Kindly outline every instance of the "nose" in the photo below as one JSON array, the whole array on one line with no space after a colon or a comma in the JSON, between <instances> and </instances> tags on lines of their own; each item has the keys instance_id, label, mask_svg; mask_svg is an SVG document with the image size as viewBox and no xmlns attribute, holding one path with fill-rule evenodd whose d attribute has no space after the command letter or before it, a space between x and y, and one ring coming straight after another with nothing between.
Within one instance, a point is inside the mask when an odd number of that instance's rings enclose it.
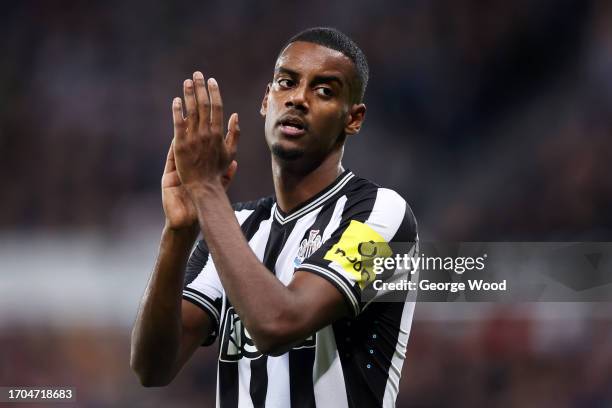
<instances>
[{"instance_id":1,"label":"nose","mask_svg":"<svg viewBox=\"0 0 612 408\"><path fill-rule=\"evenodd\" d=\"M306 93L306 87L302 86L296 86L289 95L285 105L287 108L291 108L302 111L305 114L308 110L308 105Z\"/></svg>"}]
</instances>

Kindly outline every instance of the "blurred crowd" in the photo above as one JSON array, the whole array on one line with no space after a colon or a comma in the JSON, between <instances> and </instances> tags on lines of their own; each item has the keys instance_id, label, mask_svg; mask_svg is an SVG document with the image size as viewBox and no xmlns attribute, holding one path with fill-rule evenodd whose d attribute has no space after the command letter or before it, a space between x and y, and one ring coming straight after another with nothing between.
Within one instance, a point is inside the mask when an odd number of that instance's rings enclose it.
<instances>
[{"instance_id":1,"label":"blurred crowd","mask_svg":"<svg viewBox=\"0 0 612 408\"><path fill-rule=\"evenodd\" d=\"M609 407L612 403L612 331L609 320L587 320L577 324L572 320L538 321L527 318L508 318L506 313L494 313L480 322L444 322L416 321L413 326L397 402L399 408L422 407L509 407L568 408L575 407L600 408ZM128 368L129 354L128 337L124 331L113 329L81 329L61 330L39 327L34 334L26 327L15 326L0 335L0 346L2 350L10 349L11 353L0 361L0 382L4 385L67 385L76 387L77 402L74 406L99 408L114 407L213 407L215 398L216 346L200 349L170 386L160 389L142 388Z\"/></svg>"},{"instance_id":2,"label":"blurred crowd","mask_svg":"<svg viewBox=\"0 0 612 408\"><path fill-rule=\"evenodd\" d=\"M219 79L227 113L239 111L243 133L239 155L239 172L231 192L234 201L247 200L272 193L268 153L263 138L263 123L257 111L276 56L284 41L300 29L315 25L332 25L350 34L366 52L371 66L371 80L366 95L368 118L361 134L349 141L344 164L368 178L399 190L410 202L420 222L422 238L446 240L605 240L612 236L609 208L612 190L604 174L611 155L612 105L612 7L606 0L409 1L333 3L317 0L307 4L267 1L152 3L143 1L86 3L68 0L50 3L32 0L5 5L0 26L4 57L0 70L0 90L4 104L0 112L0 172L5 175L0 217L1 228L129 228L129 214L145 214L155 221L160 220L159 181L171 135L170 100L180 93L182 80L198 69Z\"/></svg>"}]
</instances>

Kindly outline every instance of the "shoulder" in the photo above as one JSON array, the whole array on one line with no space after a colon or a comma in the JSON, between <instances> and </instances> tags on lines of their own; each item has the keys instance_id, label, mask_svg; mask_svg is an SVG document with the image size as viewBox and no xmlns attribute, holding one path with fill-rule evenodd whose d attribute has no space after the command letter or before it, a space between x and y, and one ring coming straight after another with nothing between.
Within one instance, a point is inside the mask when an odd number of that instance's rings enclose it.
<instances>
[{"instance_id":1,"label":"shoulder","mask_svg":"<svg viewBox=\"0 0 612 408\"><path fill-rule=\"evenodd\" d=\"M266 196L268 197L263 197L255 200L242 202L238 202L231 204L235 212L243 211L247 211L259 209L271 209L274 203L274 199L273 196Z\"/></svg>"},{"instance_id":2,"label":"shoulder","mask_svg":"<svg viewBox=\"0 0 612 408\"><path fill-rule=\"evenodd\" d=\"M367 212L367 223L376 229L394 231L392 235L394 240L413 241L417 238L417 222L413 210L405 198L399 193L393 189L387 188L369 180L361 177L355 176L346 187L345 194L347 198L347 212L355 214Z\"/></svg>"},{"instance_id":3,"label":"shoulder","mask_svg":"<svg viewBox=\"0 0 612 408\"><path fill-rule=\"evenodd\" d=\"M232 204L235 214L240 224L241 224L248 218L254 216L258 218L265 217L269 215L274 203L274 197L270 196L255 200L243 202L237 202Z\"/></svg>"}]
</instances>

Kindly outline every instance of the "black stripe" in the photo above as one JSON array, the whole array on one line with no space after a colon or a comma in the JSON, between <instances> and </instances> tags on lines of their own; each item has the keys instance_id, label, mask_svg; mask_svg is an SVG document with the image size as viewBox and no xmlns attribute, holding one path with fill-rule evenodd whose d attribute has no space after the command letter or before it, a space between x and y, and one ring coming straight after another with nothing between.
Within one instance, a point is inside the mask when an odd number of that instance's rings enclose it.
<instances>
[{"instance_id":1,"label":"black stripe","mask_svg":"<svg viewBox=\"0 0 612 408\"><path fill-rule=\"evenodd\" d=\"M401 292L393 302L373 302L362 312L358 319L351 321L344 319L335 323L333 327L346 384L349 407L382 406L385 391L391 365L400 332L401 318L405 307L410 307L406 302L407 292ZM417 235L416 220L408 204L401 224L391 241L402 242L414 242Z\"/></svg>"},{"instance_id":2,"label":"black stripe","mask_svg":"<svg viewBox=\"0 0 612 408\"><path fill-rule=\"evenodd\" d=\"M191 255L188 260L185 272L185 276L184 287L185 287L195 280L195 279L199 274L205 266L208 260L209 256L209 252L206 244L204 240L200 240L197 244Z\"/></svg>"},{"instance_id":3,"label":"black stripe","mask_svg":"<svg viewBox=\"0 0 612 408\"><path fill-rule=\"evenodd\" d=\"M239 383L239 375L238 362L229 362L219 361L219 389L218 396L221 408L238 408ZM258 201L244 204L235 205L234 208L237 211L244 209L254 209L254 212L242 223L241 228L247 241L251 239L260 227L261 222L267 220L271 214L272 201L269 197ZM226 309L231 306L228 299ZM229 324L224 321L222 325ZM221 318L225 319L225 315ZM219 331L222 333L224 329Z\"/></svg>"},{"instance_id":4,"label":"black stripe","mask_svg":"<svg viewBox=\"0 0 612 408\"><path fill-rule=\"evenodd\" d=\"M404 216L401 224L393 238L392 241L399 242L415 242L417 235L417 222L413 212L410 206L406 202L406 208Z\"/></svg>"},{"instance_id":5,"label":"black stripe","mask_svg":"<svg viewBox=\"0 0 612 408\"><path fill-rule=\"evenodd\" d=\"M227 362L219 361L218 364L219 388L217 394L221 408L238 408L238 403L239 386L238 363L236 362Z\"/></svg>"},{"instance_id":6,"label":"black stripe","mask_svg":"<svg viewBox=\"0 0 612 408\"><path fill-rule=\"evenodd\" d=\"M346 279L329 267L330 261L324 259L325 254L337 243L352 220L358 221L364 223L369 217L372 211L377 197L378 187L362 179L359 179L355 182L349 184L349 191L346 192L347 198L338 228L314 255L304 261L305 264L309 263L320 267L329 271L344 281L346 281ZM358 303L361 299L361 290L357 284L351 285L347 283L347 286L351 287L356 296ZM351 311L354 310L354 306L341 289L341 291ZM333 285L338 286L328 278L321 274L319 275L329 280ZM317 273L310 269L303 269L309 272ZM358 306L359 310L355 312L360 313L361 306Z\"/></svg>"},{"instance_id":7,"label":"black stripe","mask_svg":"<svg viewBox=\"0 0 612 408\"><path fill-rule=\"evenodd\" d=\"M193 299L190 297L186 296L186 294L191 293L203 298L211 303L211 304L218 313L220 319L222 305L222 301L221 297L214 299L195 289L189 287L184 289L183 298L195 304L199 307L204 310L211 315L213 322L218 322L219 324L217 317L213 316L211 311L207 309L207 305L202 304L198 301Z\"/></svg>"},{"instance_id":8,"label":"black stripe","mask_svg":"<svg viewBox=\"0 0 612 408\"><path fill-rule=\"evenodd\" d=\"M374 331L378 332L378 342L373 342L369 345L376 351L374 355L369 355L372 367L369 371L370 385L372 392L379 404L382 404L386 386L389 376L389 372L399 336L402 316L404 309L411 306L406 303L408 292L404 291L395 294L394 302L379 302L370 304L369 308L373 306L373 310L366 310L364 314L369 313L367 317L372 316ZM406 202L406 209L402 223L390 241L395 242L415 242L417 235L417 226L416 219L409 205Z\"/></svg>"},{"instance_id":9,"label":"black stripe","mask_svg":"<svg viewBox=\"0 0 612 408\"><path fill-rule=\"evenodd\" d=\"M358 319L352 320L344 319L337 322L333 325L338 351L342 365L349 407L353 408L368 407L381 407L391 364L397 342L403 308L408 306L405 302L393 303L372 303L362 313Z\"/></svg>"},{"instance_id":10,"label":"black stripe","mask_svg":"<svg viewBox=\"0 0 612 408\"><path fill-rule=\"evenodd\" d=\"M328 202L320 211L311 227L304 233L304 238L308 238L310 230L319 230L321 237L325 229L329 223L333 214L336 204L338 200L337 199L330 202Z\"/></svg>"},{"instance_id":11,"label":"black stripe","mask_svg":"<svg viewBox=\"0 0 612 408\"><path fill-rule=\"evenodd\" d=\"M345 286L353 295L358 304L355 306L349 297L351 295L345 291L348 290L327 274L323 273L307 264L303 264L297 269L315 274L326 280L338 289L343 296L348 307L355 317L358 315L361 309L359 304L360 296L359 288L358 284L351 284L346 278L334 271L332 271L328 268L320 263L317 266L316 262L311 264L325 270L330 274L337 278L337 280L344 282Z\"/></svg>"},{"instance_id":12,"label":"black stripe","mask_svg":"<svg viewBox=\"0 0 612 408\"><path fill-rule=\"evenodd\" d=\"M247 240L251 238L259 226L260 222L268 218L273 204L273 197L267 197L259 200L241 203L236 203L232 205L234 211L249 210L255 210L252 214L243 221L241 228ZM193 282L198 275L207 264L209 257L209 251L205 240L199 240L195 248L189 258L186 268L184 287Z\"/></svg>"},{"instance_id":13,"label":"black stripe","mask_svg":"<svg viewBox=\"0 0 612 408\"><path fill-rule=\"evenodd\" d=\"M249 390L253 405L256 408L264 408L266 397L268 384L267 365L267 355L263 355L259 358L251 361L250 365L251 369L250 389Z\"/></svg>"},{"instance_id":14,"label":"black stripe","mask_svg":"<svg viewBox=\"0 0 612 408\"><path fill-rule=\"evenodd\" d=\"M286 213L277 206L275 211L284 219L292 216L318 199L337 186L347 175L351 173L347 168L343 173L338 176L332 183L316 194L312 197L298 205L297 207L293 208L290 212ZM338 193L346 188L346 185L344 187L327 198L319 204L328 203L334 201L338 195ZM313 209L317 208L319 206L315 206Z\"/></svg>"},{"instance_id":15,"label":"black stripe","mask_svg":"<svg viewBox=\"0 0 612 408\"><path fill-rule=\"evenodd\" d=\"M289 366L290 394L291 408L311 408L316 407L315 401L313 379L312 373L314 365L315 355L315 348L301 348L303 349L289 350Z\"/></svg>"},{"instance_id":16,"label":"black stripe","mask_svg":"<svg viewBox=\"0 0 612 408\"><path fill-rule=\"evenodd\" d=\"M357 194L351 195L347 195L347 200L344 207L338 229L332 235L322 246L317 252L322 255L326 253L335 244L336 244L344 231L350 224L351 220L359 221L363 223L367 220L371 213L376 199L378 188L371 188L364 192L362 188ZM304 262L311 263L318 265L322 262L315 262L311 259ZM330 261L323 261L323 263L326 267Z\"/></svg>"},{"instance_id":17,"label":"black stripe","mask_svg":"<svg viewBox=\"0 0 612 408\"><path fill-rule=\"evenodd\" d=\"M272 221L270 232L264 253L263 262L267 269L274 273L276 261L291 232L296 223L294 221L282 226ZM268 385L267 360L267 356L264 355L259 358L251 361L250 395L255 408L261 408L265 407L265 402Z\"/></svg>"},{"instance_id":18,"label":"black stripe","mask_svg":"<svg viewBox=\"0 0 612 408\"><path fill-rule=\"evenodd\" d=\"M314 348L303 348L289 351L289 371L291 408L302 407L315 407L314 387L313 383L312 370L314 366L315 353ZM308 239L312 230L318 230L321 237L325 228L329 223L333 214L337 200L333 200L332 202L328 202L320 211L312 225L304 231L304 235L301 239Z\"/></svg>"},{"instance_id":19,"label":"black stripe","mask_svg":"<svg viewBox=\"0 0 612 408\"><path fill-rule=\"evenodd\" d=\"M242 223L241 228L245 237L248 242L259 229L261 222L266 220L270 217L273 200L269 198L257 201L260 205L255 208L254 209L253 213L248 216L246 220ZM242 209L252 209L250 208L239 208Z\"/></svg>"}]
</instances>

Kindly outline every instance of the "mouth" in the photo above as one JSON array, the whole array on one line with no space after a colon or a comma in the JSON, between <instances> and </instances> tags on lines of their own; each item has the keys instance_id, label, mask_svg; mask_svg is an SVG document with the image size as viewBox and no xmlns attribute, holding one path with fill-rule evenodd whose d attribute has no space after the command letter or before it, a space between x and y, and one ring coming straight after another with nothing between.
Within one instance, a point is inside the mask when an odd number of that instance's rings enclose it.
<instances>
[{"instance_id":1,"label":"mouth","mask_svg":"<svg viewBox=\"0 0 612 408\"><path fill-rule=\"evenodd\" d=\"M286 135L294 137L304 135L307 129L307 125L301 117L291 115L287 115L279 120L278 124L282 133Z\"/></svg>"}]
</instances>

